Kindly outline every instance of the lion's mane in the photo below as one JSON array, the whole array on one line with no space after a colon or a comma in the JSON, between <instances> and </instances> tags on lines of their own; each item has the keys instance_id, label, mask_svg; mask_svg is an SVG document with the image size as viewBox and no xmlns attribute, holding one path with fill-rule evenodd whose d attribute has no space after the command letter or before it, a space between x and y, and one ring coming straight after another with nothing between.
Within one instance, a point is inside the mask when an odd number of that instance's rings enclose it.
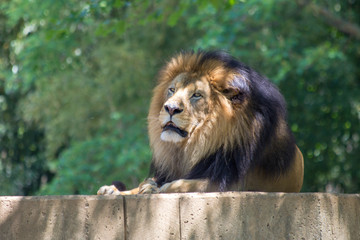
<instances>
[{"instance_id":1,"label":"lion's mane","mask_svg":"<svg viewBox=\"0 0 360 240\"><path fill-rule=\"evenodd\" d=\"M294 139L286 121L286 108L284 99L277 88L267 79L223 51L181 52L171 59L159 73L158 84L154 91L148 117L148 127L150 143L153 153L151 171L159 185L178 179L195 179L206 178L219 186L219 190L223 191L242 180L254 168L259 169L265 176L274 177L286 172L292 163L296 147ZM182 72L196 77L205 76L211 85L211 94L212 104L206 120L187 140L180 144L162 141L160 137L162 129L158 120L159 113L166 100L166 92L171 81Z\"/></svg>"}]
</instances>

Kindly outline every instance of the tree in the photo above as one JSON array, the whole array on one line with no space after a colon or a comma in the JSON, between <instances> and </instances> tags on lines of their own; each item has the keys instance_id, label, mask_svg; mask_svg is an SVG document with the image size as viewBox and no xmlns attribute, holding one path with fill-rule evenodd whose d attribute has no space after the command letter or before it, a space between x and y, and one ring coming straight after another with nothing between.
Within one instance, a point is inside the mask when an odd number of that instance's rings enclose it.
<instances>
[{"instance_id":1,"label":"tree","mask_svg":"<svg viewBox=\"0 0 360 240\"><path fill-rule=\"evenodd\" d=\"M26 87L18 73L19 63L20 61L14 53L12 44L16 41L17 37L23 29L25 22L23 18L19 18L14 21L6 14L7 6L7 2L0 4L0 105L0 184L1 194L24 195L34 194L39 188L42 180L51 179L52 175L47 169L45 164L44 149L44 132L34 124L24 121L21 112L19 108L20 102L27 94L30 89Z\"/></svg>"}]
</instances>

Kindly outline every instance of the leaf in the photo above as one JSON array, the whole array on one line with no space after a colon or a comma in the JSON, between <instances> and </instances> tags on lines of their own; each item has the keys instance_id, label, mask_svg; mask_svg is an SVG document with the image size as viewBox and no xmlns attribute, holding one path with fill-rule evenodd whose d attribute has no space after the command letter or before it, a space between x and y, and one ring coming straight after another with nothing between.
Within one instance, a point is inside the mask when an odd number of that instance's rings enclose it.
<instances>
[{"instance_id":1,"label":"leaf","mask_svg":"<svg viewBox=\"0 0 360 240\"><path fill-rule=\"evenodd\" d=\"M125 21L123 20L119 20L115 25L115 30L117 34L121 35L125 32L126 28L126 26L127 26Z\"/></svg>"},{"instance_id":2,"label":"leaf","mask_svg":"<svg viewBox=\"0 0 360 240\"><path fill-rule=\"evenodd\" d=\"M177 23L179 19L182 15L182 11L176 11L170 15L167 21L168 25L172 27L174 27Z\"/></svg>"}]
</instances>

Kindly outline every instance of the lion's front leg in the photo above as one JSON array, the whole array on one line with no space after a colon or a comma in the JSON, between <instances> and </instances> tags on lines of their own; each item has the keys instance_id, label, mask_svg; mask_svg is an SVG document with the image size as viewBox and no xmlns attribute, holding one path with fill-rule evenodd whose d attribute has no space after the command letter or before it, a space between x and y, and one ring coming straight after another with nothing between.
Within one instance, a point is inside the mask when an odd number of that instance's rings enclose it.
<instances>
[{"instance_id":1,"label":"lion's front leg","mask_svg":"<svg viewBox=\"0 0 360 240\"><path fill-rule=\"evenodd\" d=\"M216 191L216 186L211 185L209 180L203 179L190 180L184 179L179 179L181 180L176 180L169 183L167 183L160 187L160 193L178 193L197 192L207 192Z\"/></svg>"},{"instance_id":2,"label":"lion's front leg","mask_svg":"<svg viewBox=\"0 0 360 240\"><path fill-rule=\"evenodd\" d=\"M149 178L143 182L139 185L139 194L143 194L166 193L176 193L199 192L205 192L216 191L216 186L211 185L209 180L203 179L189 180L185 179L181 179L170 182L163 185L159 188L157 184L154 179Z\"/></svg>"},{"instance_id":3,"label":"lion's front leg","mask_svg":"<svg viewBox=\"0 0 360 240\"><path fill-rule=\"evenodd\" d=\"M114 185L106 186L102 186L97 193L99 195L122 195L143 194L166 193L177 193L198 192L210 192L217 191L217 187L211 184L209 180L203 179L189 180L185 179L181 179L170 182L163 185L159 188L157 184L153 178L148 178L138 186L140 187L127 191L119 191Z\"/></svg>"},{"instance_id":4,"label":"lion's front leg","mask_svg":"<svg viewBox=\"0 0 360 240\"><path fill-rule=\"evenodd\" d=\"M139 190L139 188L135 188L131 190L126 191L122 191L118 190L116 186L114 185L105 185L101 187L100 188L97 192L97 195L127 195L138 194Z\"/></svg>"},{"instance_id":5,"label":"lion's front leg","mask_svg":"<svg viewBox=\"0 0 360 240\"><path fill-rule=\"evenodd\" d=\"M119 187L113 184L114 185L107 185L103 186L97 191L97 195L125 195L142 194L146 194L159 193L160 191L156 183L153 178L149 178L139 184L139 187L126 191L119 190Z\"/></svg>"}]
</instances>

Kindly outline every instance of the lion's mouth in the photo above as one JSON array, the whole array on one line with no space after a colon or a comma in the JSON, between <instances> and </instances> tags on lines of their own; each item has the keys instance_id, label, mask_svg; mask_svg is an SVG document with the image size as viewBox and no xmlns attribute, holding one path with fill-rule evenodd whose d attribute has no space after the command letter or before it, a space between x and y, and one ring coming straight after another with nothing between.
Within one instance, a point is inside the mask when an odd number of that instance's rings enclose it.
<instances>
[{"instance_id":1,"label":"lion's mouth","mask_svg":"<svg viewBox=\"0 0 360 240\"><path fill-rule=\"evenodd\" d=\"M185 138L188 134L188 132L184 130L183 130L178 127L171 121L167 123L166 124L163 128L163 132L166 131L173 131L179 134L180 136Z\"/></svg>"}]
</instances>

